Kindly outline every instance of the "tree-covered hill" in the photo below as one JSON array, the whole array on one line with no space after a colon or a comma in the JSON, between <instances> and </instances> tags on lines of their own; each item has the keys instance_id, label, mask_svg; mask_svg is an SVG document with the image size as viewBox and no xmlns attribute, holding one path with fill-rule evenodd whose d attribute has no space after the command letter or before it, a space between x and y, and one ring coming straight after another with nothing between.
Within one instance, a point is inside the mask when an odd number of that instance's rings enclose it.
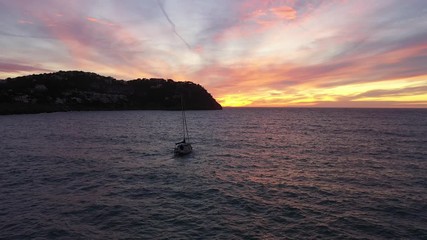
<instances>
[{"instance_id":1,"label":"tree-covered hill","mask_svg":"<svg viewBox=\"0 0 427 240\"><path fill-rule=\"evenodd\" d=\"M0 114L31 113L62 111L85 110L177 110L181 109L181 95L184 101L185 108L189 110L217 110L222 109L221 105L200 85L190 82L176 82L172 80L156 79L140 79L125 81L103 76L93 73L77 71L58 71L60 72L25 76L0 80Z\"/></svg>"}]
</instances>

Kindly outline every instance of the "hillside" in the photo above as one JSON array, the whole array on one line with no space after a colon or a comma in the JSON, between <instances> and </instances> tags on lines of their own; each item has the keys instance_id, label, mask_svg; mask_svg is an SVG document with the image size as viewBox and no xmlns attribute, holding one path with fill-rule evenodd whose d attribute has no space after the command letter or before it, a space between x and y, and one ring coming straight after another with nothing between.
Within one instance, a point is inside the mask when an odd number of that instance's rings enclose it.
<instances>
[{"instance_id":1,"label":"hillside","mask_svg":"<svg viewBox=\"0 0 427 240\"><path fill-rule=\"evenodd\" d=\"M0 114L34 113L45 112L86 110L181 110L181 96L183 97L186 110L217 110L222 109L221 105L200 85L189 82L176 82L172 80L156 79L140 79L125 81L103 76L93 73L77 71L58 71L60 72L25 76L0 80Z\"/></svg>"}]
</instances>

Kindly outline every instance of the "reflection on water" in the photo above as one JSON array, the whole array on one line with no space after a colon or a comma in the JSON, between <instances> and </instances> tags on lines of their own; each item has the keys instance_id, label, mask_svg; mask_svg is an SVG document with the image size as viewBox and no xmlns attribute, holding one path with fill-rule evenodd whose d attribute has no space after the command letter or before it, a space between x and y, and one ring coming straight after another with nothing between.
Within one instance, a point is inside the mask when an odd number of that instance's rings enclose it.
<instances>
[{"instance_id":1,"label":"reflection on water","mask_svg":"<svg viewBox=\"0 0 427 240\"><path fill-rule=\"evenodd\" d=\"M173 144L181 139L180 113L163 111L75 112L28 115L0 116L0 238L68 238L72 239L137 238L213 238L217 239L246 238L294 239L305 238L426 238L427 160L427 110L295 109L226 109L222 111L188 111L187 118L194 151L191 155L181 158L173 156Z\"/></svg>"}]
</instances>

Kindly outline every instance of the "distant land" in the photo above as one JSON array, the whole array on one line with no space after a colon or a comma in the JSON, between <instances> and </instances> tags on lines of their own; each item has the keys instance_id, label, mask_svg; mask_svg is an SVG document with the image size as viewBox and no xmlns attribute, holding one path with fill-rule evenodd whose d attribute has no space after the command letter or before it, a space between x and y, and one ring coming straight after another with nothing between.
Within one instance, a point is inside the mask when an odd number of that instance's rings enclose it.
<instances>
[{"instance_id":1,"label":"distant land","mask_svg":"<svg viewBox=\"0 0 427 240\"><path fill-rule=\"evenodd\" d=\"M95 73L78 71L61 71L53 73L48 73L11 78L0 80L0 114L10 114L33 113L65 111L100 110L181 110L181 95L184 100L185 110L219 110L223 107L200 85L190 82L178 82L168 79L169 80L155 78L147 79L140 79L125 81L99 75Z\"/></svg>"}]
</instances>

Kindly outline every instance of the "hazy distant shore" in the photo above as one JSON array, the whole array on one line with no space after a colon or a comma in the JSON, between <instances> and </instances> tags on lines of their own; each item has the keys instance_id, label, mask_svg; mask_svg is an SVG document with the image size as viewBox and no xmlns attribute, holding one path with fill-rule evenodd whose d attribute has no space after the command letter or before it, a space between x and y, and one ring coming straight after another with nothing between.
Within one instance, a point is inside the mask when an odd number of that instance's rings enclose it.
<instances>
[{"instance_id":1,"label":"hazy distant shore","mask_svg":"<svg viewBox=\"0 0 427 240\"><path fill-rule=\"evenodd\" d=\"M144 110L142 111L157 110L176 111L179 109L171 108L154 108L156 107L150 108L125 108L105 107L99 108L87 106L72 107L66 106L49 105L35 104L27 105L29 104L9 103L0 103L0 115L30 114L48 113L59 112L84 111L131 111Z\"/></svg>"}]
</instances>

